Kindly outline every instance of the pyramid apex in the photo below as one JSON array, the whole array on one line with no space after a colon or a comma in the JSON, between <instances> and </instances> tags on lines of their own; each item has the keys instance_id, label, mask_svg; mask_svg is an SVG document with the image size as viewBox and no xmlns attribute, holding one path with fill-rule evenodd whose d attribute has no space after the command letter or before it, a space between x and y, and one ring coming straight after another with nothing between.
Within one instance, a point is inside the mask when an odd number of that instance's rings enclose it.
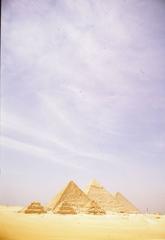
<instances>
[{"instance_id":1,"label":"pyramid apex","mask_svg":"<svg viewBox=\"0 0 165 240\"><path fill-rule=\"evenodd\" d=\"M103 187L97 180L93 179L87 186L84 190L85 193L88 194L91 188L95 188L102 189Z\"/></svg>"},{"instance_id":2,"label":"pyramid apex","mask_svg":"<svg viewBox=\"0 0 165 240\"><path fill-rule=\"evenodd\" d=\"M76 186L78 185L72 180L70 180L67 185L68 186L72 185L73 187L73 185Z\"/></svg>"},{"instance_id":3,"label":"pyramid apex","mask_svg":"<svg viewBox=\"0 0 165 240\"><path fill-rule=\"evenodd\" d=\"M114 192L115 195L120 194L120 192Z\"/></svg>"},{"instance_id":4,"label":"pyramid apex","mask_svg":"<svg viewBox=\"0 0 165 240\"><path fill-rule=\"evenodd\" d=\"M124 197L122 193L118 192L117 193L116 191L115 196L120 196Z\"/></svg>"},{"instance_id":5,"label":"pyramid apex","mask_svg":"<svg viewBox=\"0 0 165 240\"><path fill-rule=\"evenodd\" d=\"M93 179L90 184L90 186L101 187L102 187L100 183L95 179Z\"/></svg>"},{"instance_id":6,"label":"pyramid apex","mask_svg":"<svg viewBox=\"0 0 165 240\"><path fill-rule=\"evenodd\" d=\"M70 184L75 184L73 180L71 180L67 183Z\"/></svg>"}]
</instances>

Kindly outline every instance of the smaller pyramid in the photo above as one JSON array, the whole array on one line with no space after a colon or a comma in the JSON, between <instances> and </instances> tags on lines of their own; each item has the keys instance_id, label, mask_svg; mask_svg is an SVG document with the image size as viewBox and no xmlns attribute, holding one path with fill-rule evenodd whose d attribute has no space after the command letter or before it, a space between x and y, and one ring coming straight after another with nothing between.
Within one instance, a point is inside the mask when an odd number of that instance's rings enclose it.
<instances>
[{"instance_id":1,"label":"smaller pyramid","mask_svg":"<svg viewBox=\"0 0 165 240\"><path fill-rule=\"evenodd\" d=\"M76 211L75 210L68 202L64 201L60 203L54 211L54 213L61 214L76 214Z\"/></svg>"},{"instance_id":2,"label":"smaller pyramid","mask_svg":"<svg viewBox=\"0 0 165 240\"><path fill-rule=\"evenodd\" d=\"M124 213L139 213L139 210L125 197L120 193L118 191L115 195L115 199L117 203L118 206L120 206L119 208L119 212Z\"/></svg>"},{"instance_id":3,"label":"smaller pyramid","mask_svg":"<svg viewBox=\"0 0 165 240\"><path fill-rule=\"evenodd\" d=\"M86 208L86 213L88 214L99 215L103 215L107 213L94 201L89 202L86 206L87 210Z\"/></svg>"},{"instance_id":4,"label":"smaller pyramid","mask_svg":"<svg viewBox=\"0 0 165 240\"><path fill-rule=\"evenodd\" d=\"M46 213L45 209L44 208L41 204L42 203L38 202L35 201L33 202L26 207L20 211L18 212L22 212L28 214L33 214L33 213L37 214Z\"/></svg>"}]
</instances>

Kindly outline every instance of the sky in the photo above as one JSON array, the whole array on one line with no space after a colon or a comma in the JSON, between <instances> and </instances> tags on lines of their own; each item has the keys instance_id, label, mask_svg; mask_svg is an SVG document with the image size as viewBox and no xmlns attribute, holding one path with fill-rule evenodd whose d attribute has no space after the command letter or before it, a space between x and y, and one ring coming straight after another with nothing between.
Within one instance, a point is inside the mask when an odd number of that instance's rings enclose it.
<instances>
[{"instance_id":1,"label":"sky","mask_svg":"<svg viewBox=\"0 0 165 240\"><path fill-rule=\"evenodd\" d=\"M17 205L24 205L34 200L39 200L44 204L48 203L67 182L72 179L83 189L92 179L96 179L107 189L111 192L121 192L142 211L165 212L165 78L165 1L157 0L69 0L3 0L2 5L1 100L1 135L0 168L0 204Z\"/></svg>"}]
</instances>

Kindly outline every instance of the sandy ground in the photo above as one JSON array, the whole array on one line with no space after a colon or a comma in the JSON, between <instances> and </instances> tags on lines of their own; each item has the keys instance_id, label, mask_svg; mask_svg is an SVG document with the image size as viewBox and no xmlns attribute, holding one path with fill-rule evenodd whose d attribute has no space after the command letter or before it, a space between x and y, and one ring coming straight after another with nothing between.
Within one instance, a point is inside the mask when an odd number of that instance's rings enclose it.
<instances>
[{"instance_id":1,"label":"sandy ground","mask_svg":"<svg viewBox=\"0 0 165 240\"><path fill-rule=\"evenodd\" d=\"M33 214L16 213L22 207L10 207L0 206L0 240L149 240L156 240L161 239L165 240L165 215L160 216L152 215L144 215L140 214L134 215L127 215L117 214L100 216L82 215L68 215L46 214L37 215Z\"/></svg>"}]
</instances>

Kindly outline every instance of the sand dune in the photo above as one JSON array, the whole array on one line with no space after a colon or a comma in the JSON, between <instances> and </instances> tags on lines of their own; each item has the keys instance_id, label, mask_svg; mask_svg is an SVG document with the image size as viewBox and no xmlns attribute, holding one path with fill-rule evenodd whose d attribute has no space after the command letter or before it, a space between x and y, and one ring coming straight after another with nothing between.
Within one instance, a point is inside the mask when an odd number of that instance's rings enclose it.
<instances>
[{"instance_id":1,"label":"sand dune","mask_svg":"<svg viewBox=\"0 0 165 240\"><path fill-rule=\"evenodd\" d=\"M17 213L22 207L10 207L0 206L0 239L3 240L112 240L159 240L165 240L165 215L155 215L151 214L146 215L140 214L122 214L116 213L109 215L101 215L97 216L89 215L62 215L50 213L48 214L31 214Z\"/></svg>"}]
</instances>

